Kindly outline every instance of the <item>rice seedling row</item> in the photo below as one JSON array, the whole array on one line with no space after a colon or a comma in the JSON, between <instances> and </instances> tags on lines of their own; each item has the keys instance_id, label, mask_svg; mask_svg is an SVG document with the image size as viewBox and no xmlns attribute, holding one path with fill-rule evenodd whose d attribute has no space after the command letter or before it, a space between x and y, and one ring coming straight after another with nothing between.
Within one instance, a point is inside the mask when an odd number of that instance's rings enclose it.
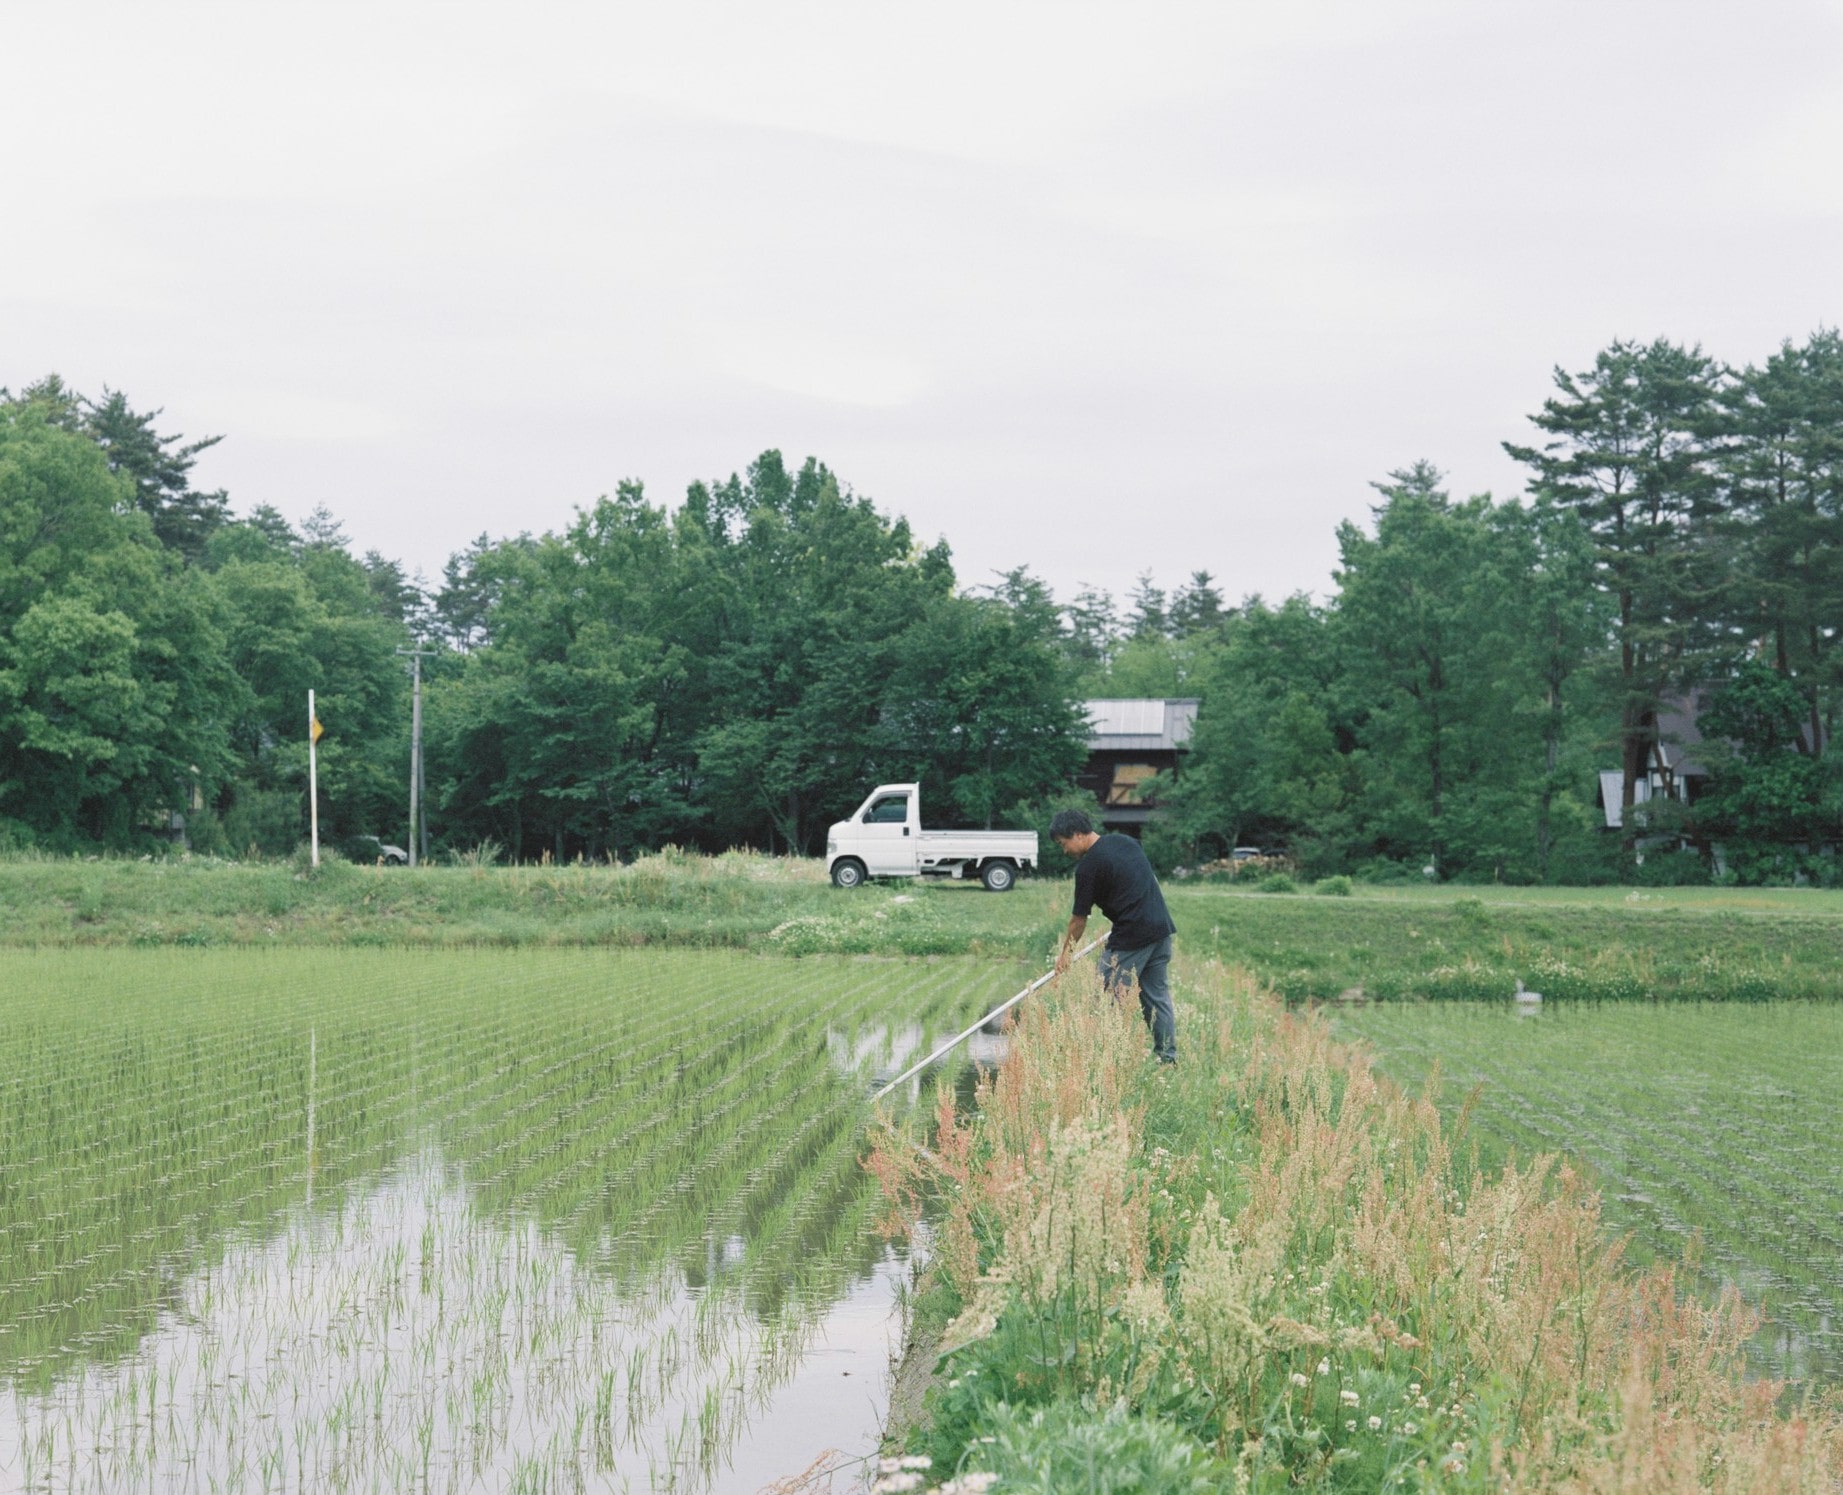
<instances>
[{"instance_id":1,"label":"rice seedling row","mask_svg":"<svg viewBox=\"0 0 1843 1495\"><path fill-rule=\"evenodd\" d=\"M1016 968L988 963L790 960L695 952L92 952L0 953L0 1398L0 1481L31 1489L696 1488L717 1476L732 1438L799 1358L830 1300L883 1259L868 1227L874 1202L856 1159L865 1083L1012 989Z\"/></svg>"},{"instance_id":2,"label":"rice seedling row","mask_svg":"<svg viewBox=\"0 0 1843 1495\"><path fill-rule=\"evenodd\" d=\"M1502 1006L1392 1003L1337 1011L1338 1027L1375 1045L1385 1069L1412 1084L1439 1067L1443 1104L1454 1109L1478 1086L1473 1125L1487 1158L1554 1150L1583 1159L1602 1187L1607 1217L1631 1233L1637 1255L1677 1257L1692 1243L1709 1290L1735 1284L1766 1316L1755 1360L1768 1374L1843 1383L1843 1157L1834 1144L1843 1084L1843 1007L1797 1003L1765 1004L1742 1010L1714 1005L1549 1006L1536 1018L1517 1019Z\"/></svg>"}]
</instances>

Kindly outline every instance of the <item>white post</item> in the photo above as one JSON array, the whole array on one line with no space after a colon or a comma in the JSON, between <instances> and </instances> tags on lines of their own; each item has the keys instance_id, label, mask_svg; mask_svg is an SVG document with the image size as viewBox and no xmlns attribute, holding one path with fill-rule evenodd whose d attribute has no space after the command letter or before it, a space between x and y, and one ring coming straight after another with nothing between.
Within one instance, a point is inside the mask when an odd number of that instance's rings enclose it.
<instances>
[{"instance_id":1,"label":"white post","mask_svg":"<svg viewBox=\"0 0 1843 1495\"><path fill-rule=\"evenodd\" d=\"M315 692L310 689L308 693L310 793L310 826L311 864L315 869L320 865L319 850L317 798L317 746L315 728L317 721L315 709Z\"/></svg>"},{"instance_id":2,"label":"white post","mask_svg":"<svg viewBox=\"0 0 1843 1495\"><path fill-rule=\"evenodd\" d=\"M412 652L413 684L411 776L410 783L410 828L408 853L410 867L418 866L422 851L421 843L422 808L421 804L422 772L421 765L422 731L421 675L420 668L421 650Z\"/></svg>"}]
</instances>

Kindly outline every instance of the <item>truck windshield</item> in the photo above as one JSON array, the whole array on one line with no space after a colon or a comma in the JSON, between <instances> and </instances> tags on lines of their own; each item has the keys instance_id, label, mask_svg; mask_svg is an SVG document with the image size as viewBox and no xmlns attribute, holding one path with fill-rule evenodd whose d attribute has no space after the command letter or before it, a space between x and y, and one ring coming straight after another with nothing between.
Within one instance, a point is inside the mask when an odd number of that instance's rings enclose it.
<instances>
[{"instance_id":1,"label":"truck windshield","mask_svg":"<svg viewBox=\"0 0 1843 1495\"><path fill-rule=\"evenodd\" d=\"M863 816L864 823L902 823L907 821L907 795L885 796L873 802Z\"/></svg>"}]
</instances>

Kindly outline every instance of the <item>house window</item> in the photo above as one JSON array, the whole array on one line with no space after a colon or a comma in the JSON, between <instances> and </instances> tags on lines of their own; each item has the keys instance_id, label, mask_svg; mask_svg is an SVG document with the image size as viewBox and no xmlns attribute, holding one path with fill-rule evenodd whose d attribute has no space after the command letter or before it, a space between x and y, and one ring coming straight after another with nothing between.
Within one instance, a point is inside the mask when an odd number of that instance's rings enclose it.
<instances>
[{"instance_id":1,"label":"house window","mask_svg":"<svg viewBox=\"0 0 1843 1495\"><path fill-rule=\"evenodd\" d=\"M1120 764L1115 767L1106 799L1108 805L1128 806L1146 804L1145 795L1149 782L1157 776L1158 768L1147 764Z\"/></svg>"}]
</instances>

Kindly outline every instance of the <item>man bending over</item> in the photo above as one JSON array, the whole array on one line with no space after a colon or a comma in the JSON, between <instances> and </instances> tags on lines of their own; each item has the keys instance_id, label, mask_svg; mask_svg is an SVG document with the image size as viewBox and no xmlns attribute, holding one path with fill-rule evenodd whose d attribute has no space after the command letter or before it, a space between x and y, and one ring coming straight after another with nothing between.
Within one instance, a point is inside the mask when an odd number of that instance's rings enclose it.
<instances>
[{"instance_id":1,"label":"man bending over","mask_svg":"<svg viewBox=\"0 0 1843 1495\"><path fill-rule=\"evenodd\" d=\"M1160 1063L1175 1064L1175 1024L1167 977L1175 930L1155 875L1139 842L1121 833L1096 834L1087 816L1078 810L1062 810L1053 817L1049 834L1066 854L1076 859L1073 912L1056 964L1057 974L1066 971L1085 931L1088 913L1097 905L1113 926L1098 963L1104 984L1117 997L1123 996L1136 977L1142 1014L1152 1033L1154 1050Z\"/></svg>"}]
</instances>

